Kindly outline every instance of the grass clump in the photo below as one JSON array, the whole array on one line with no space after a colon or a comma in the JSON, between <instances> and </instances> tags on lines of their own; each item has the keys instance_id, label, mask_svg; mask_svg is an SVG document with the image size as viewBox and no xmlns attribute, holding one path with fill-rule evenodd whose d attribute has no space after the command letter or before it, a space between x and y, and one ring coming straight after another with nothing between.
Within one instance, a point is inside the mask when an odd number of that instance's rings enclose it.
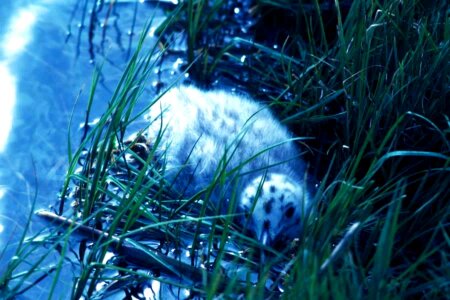
<instances>
[{"instance_id":1,"label":"grass clump","mask_svg":"<svg viewBox=\"0 0 450 300\"><path fill-rule=\"evenodd\" d=\"M128 129L150 108L151 102L141 110L136 108L159 52L146 50L142 39L121 80L106 112L86 135L78 150L69 154L70 166L62 193L60 213L66 209L68 195L74 201L75 223L60 222L66 227L63 235L52 235L53 245L65 245L72 232L84 232L79 253L80 268L73 285L72 297L101 298L122 290L127 295L137 295L156 282L169 285L198 298L228 297L265 298L269 297L316 299L403 299L407 298L444 299L450 292L449 268L450 164L450 128L448 101L449 22L446 2L354 1L332 2L304 1L300 2L259 0L251 4L244 2L239 7L253 23L244 27L246 34L230 34L237 24L220 18L223 13L233 14L236 3L221 1L187 1L182 3L158 30L163 46L170 50L170 39L175 31L181 31L186 36L186 53L190 74L207 85L219 78L269 103L282 121L299 136L315 137L307 141L305 158L318 181L317 211L309 220L302 238L292 243L284 253L270 248L272 260L266 268L259 266L260 245L242 234L227 215L211 215L207 197L176 198L164 178L164 165L155 162L159 137L150 144L142 136L144 125L134 139L126 140ZM12 295L20 289L9 287L19 276L11 264L0 283ZM193 240L189 263L169 254L172 249L181 249ZM94 76L91 98L92 103L98 78ZM34 266L29 272L38 274L43 271ZM112 252L116 254L109 261L105 258ZM232 247L246 252L241 256ZM82 171L75 171L82 160Z\"/></svg>"}]
</instances>

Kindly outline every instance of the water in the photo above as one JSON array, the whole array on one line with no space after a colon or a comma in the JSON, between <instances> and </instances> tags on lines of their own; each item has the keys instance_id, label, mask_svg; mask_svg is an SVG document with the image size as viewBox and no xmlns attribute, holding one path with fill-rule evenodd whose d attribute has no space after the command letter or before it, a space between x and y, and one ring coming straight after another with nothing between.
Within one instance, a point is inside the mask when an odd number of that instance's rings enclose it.
<instances>
[{"instance_id":1,"label":"water","mask_svg":"<svg viewBox=\"0 0 450 300\"><path fill-rule=\"evenodd\" d=\"M95 65L103 62L103 75L96 94L93 116L102 112L139 37L140 32L148 18L155 13L155 8L147 4L131 1L118 4L116 12L110 15L104 36L100 26L96 27L93 42L89 43L89 15L84 8L85 1L49 0L4 0L0 9L0 250L7 249L0 259L0 273L4 270L11 257L31 211L34 198L36 198L36 209L45 208L55 204L68 164L68 145L69 123L72 115L72 141L75 148L79 140L79 124L83 122L91 79ZM33 217L29 234L37 233L45 224ZM158 10L154 21L155 26L163 20L163 13ZM39 295L40 290L44 296L47 290L43 287L35 289ZM103 8L102 15L107 11Z\"/></svg>"}]
</instances>

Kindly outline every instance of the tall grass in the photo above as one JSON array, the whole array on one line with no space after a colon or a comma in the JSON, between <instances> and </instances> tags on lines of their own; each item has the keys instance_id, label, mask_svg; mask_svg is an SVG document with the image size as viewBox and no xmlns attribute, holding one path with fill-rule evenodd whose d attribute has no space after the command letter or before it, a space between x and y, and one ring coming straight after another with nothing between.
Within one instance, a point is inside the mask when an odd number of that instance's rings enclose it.
<instances>
[{"instance_id":1,"label":"tall grass","mask_svg":"<svg viewBox=\"0 0 450 300\"><path fill-rule=\"evenodd\" d=\"M81 243L79 273L75 275L71 297L99 298L124 290L132 294L136 286L145 289L146 283L156 281L189 291L192 297L225 297L305 299L403 299L407 298L444 299L450 292L449 254L450 178L450 135L448 94L449 28L447 1L424 2L420 1L347 1L324 4L317 1L299 2L258 0L249 10L257 23L247 28L253 36L236 36L220 39L220 33L234 26L233 22L219 22L221 14L234 6L222 1L188 1L179 6L157 32L165 38L175 29L186 25L187 57L194 77L213 82L215 78L223 78L271 105L279 117L296 135L314 137L301 143L308 150L304 157L318 181L316 212L308 219L303 237L289 244L287 250L265 249L270 253L266 266L260 266L260 245L244 234L232 222L232 215L214 214L207 202L215 185L223 183L227 174L219 172L209 188L190 199L177 199L164 177L164 166L157 151L161 136L152 141L152 148L138 133L133 140L126 140L128 126L139 120L152 103L141 111L134 111L159 52L148 50L142 38L101 120L86 136L78 149L69 153L70 163L61 196L61 213L67 209L66 196L75 201L73 223L63 219L64 235L50 235L47 240L53 245L50 251L62 245L61 258L68 251L67 240L75 232L82 233L85 239ZM39 261L26 273L18 273L12 263L0 282L4 296L10 297L28 286L19 279L30 274L49 274L50 270L38 267ZM190 251L191 263L166 255L169 249L183 249L186 240L193 242ZM94 74L90 103L94 101L97 78ZM111 251L116 253L115 259L105 262L105 256ZM18 261L27 262L27 256L18 252ZM160 242L157 248L149 246L149 240ZM81 172L75 169L81 160L84 166Z\"/></svg>"}]
</instances>

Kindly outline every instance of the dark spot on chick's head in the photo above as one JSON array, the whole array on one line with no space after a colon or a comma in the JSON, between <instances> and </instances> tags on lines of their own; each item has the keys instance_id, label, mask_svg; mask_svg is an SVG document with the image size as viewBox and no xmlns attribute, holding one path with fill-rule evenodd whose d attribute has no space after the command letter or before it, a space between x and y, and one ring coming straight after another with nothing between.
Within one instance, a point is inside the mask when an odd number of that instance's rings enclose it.
<instances>
[{"instance_id":1,"label":"dark spot on chick's head","mask_svg":"<svg viewBox=\"0 0 450 300\"><path fill-rule=\"evenodd\" d=\"M270 191L271 193L275 193L276 191L276 187L273 185L270 186Z\"/></svg>"},{"instance_id":2,"label":"dark spot on chick's head","mask_svg":"<svg viewBox=\"0 0 450 300\"><path fill-rule=\"evenodd\" d=\"M294 214L295 212L295 208L292 206L291 206L286 210L285 215L287 218L291 218Z\"/></svg>"},{"instance_id":3,"label":"dark spot on chick's head","mask_svg":"<svg viewBox=\"0 0 450 300\"><path fill-rule=\"evenodd\" d=\"M266 213L269 214L270 214L272 209L273 203L275 201L274 198L270 198L270 200L266 202L264 202L263 207Z\"/></svg>"}]
</instances>

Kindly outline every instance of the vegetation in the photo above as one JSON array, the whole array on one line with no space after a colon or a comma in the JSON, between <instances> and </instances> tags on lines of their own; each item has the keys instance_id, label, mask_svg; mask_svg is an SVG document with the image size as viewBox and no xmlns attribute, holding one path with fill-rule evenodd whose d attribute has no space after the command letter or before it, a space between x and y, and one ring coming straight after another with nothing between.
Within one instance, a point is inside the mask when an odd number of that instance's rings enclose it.
<instances>
[{"instance_id":1,"label":"vegetation","mask_svg":"<svg viewBox=\"0 0 450 300\"><path fill-rule=\"evenodd\" d=\"M219 175L199 198L177 199L164 179L164 166L155 162L159 137L150 148L141 131L128 141L129 128L153 105L136 110L150 75L164 53L145 46L145 32L105 112L96 125L87 131L82 143L69 152L69 166L61 196L60 214L68 210L68 202L72 201L73 218L58 220L51 216L59 225L44 236L23 238L8 269L0 278L0 295L8 299L22 293L45 277L54 280L47 296L52 298L60 273L73 250L69 241L74 231L84 236L77 251L78 271L74 276L71 297L101 298L123 290L127 296L140 294L154 281L189 291L191 297L212 298L221 295L225 297L307 299L444 299L450 292L450 175L450 115L448 99L449 75L448 71L450 26L447 1L347 1L339 2L255 0L252 4L197 0L180 3L158 30L163 49L170 50L175 32L185 27L187 71L200 84L214 87L217 79L247 92L271 105L281 120L299 136L313 137L303 144L310 171L318 179L317 210L309 219L303 236L286 250L268 249L267 265L260 266L261 245L243 234L232 222L233 211L228 215L215 215L208 204L209 191L224 178ZM187 240L193 247L188 249L191 264L170 255L173 248L184 252ZM49 249L39 260L31 256L35 248L45 246ZM98 77L94 74L89 104L94 100ZM57 263L49 266L47 256L60 253ZM115 252L113 258L106 260L110 252ZM243 19L233 21L235 14ZM86 119L90 119L90 105ZM82 170L76 170L81 161Z\"/></svg>"}]
</instances>

